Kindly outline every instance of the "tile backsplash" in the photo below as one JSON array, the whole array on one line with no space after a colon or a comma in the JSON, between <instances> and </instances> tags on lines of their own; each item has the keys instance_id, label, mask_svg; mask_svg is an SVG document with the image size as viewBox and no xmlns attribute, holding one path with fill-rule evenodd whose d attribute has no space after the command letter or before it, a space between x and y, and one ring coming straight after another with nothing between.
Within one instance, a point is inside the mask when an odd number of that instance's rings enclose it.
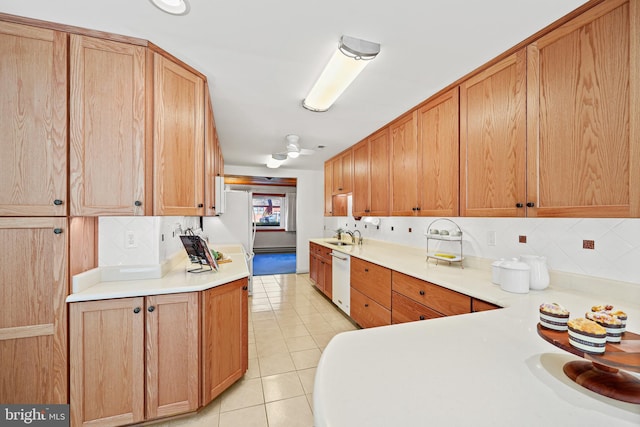
<instances>
[{"instance_id":1,"label":"tile backsplash","mask_svg":"<svg viewBox=\"0 0 640 427\"><path fill-rule=\"evenodd\" d=\"M463 253L467 256L489 259L505 258L527 254L546 256L550 270L596 277L631 283L640 285L640 219L546 218L481 218L457 217L451 219L463 230ZM379 229L348 217L326 217L324 236L331 237L337 228L361 231L364 238L370 238L417 247L426 248L427 242L424 234L429 224L437 218L391 217L381 217ZM450 222L438 222L432 228L455 228ZM454 242L433 242L443 249L448 249ZM594 249L583 249L584 240L593 241ZM526 236L526 243L520 243L520 236Z\"/></svg>"},{"instance_id":2,"label":"tile backsplash","mask_svg":"<svg viewBox=\"0 0 640 427\"><path fill-rule=\"evenodd\" d=\"M178 236L186 229L199 227L197 217L166 217L137 216L133 217L99 217L99 234L98 263L100 267L124 265L157 265L168 259L177 252L185 250Z\"/></svg>"}]
</instances>

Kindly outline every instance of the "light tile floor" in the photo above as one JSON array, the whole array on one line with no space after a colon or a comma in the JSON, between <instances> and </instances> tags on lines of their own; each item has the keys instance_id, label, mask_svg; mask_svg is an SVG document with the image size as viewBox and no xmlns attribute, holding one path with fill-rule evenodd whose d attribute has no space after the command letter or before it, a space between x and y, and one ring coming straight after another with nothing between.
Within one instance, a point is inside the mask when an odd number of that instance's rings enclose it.
<instances>
[{"instance_id":1,"label":"light tile floor","mask_svg":"<svg viewBox=\"0 0 640 427\"><path fill-rule=\"evenodd\" d=\"M316 367L322 351L333 336L341 332L356 329L349 319L327 299L312 286L308 274L300 275L254 276L253 293L249 300L249 368L245 376L197 414L157 423L153 426L170 427L205 426L212 427L313 427L312 394Z\"/></svg>"}]
</instances>

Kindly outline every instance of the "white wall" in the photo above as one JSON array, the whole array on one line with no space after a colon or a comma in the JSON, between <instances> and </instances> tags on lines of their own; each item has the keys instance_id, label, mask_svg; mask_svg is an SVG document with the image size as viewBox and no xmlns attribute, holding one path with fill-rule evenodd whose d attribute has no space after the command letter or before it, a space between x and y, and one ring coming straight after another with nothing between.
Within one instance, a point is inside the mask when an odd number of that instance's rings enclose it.
<instances>
[{"instance_id":1,"label":"white wall","mask_svg":"<svg viewBox=\"0 0 640 427\"><path fill-rule=\"evenodd\" d=\"M489 259L496 259L524 254L543 255L547 257L549 268L553 270L626 282L640 285L640 219L542 218L477 218L460 217L451 219L460 226L463 232L463 255ZM380 229L369 226L365 229L363 224L352 217L327 217L325 221L324 237L330 237L337 228L359 229L365 237L418 247L426 249L426 238L423 232L435 218L391 217L381 218ZM583 249L583 240L595 240L595 250ZM488 240L491 230L496 234L496 246L489 246ZM527 236L527 244L519 243L519 235ZM452 227L433 224L437 228ZM446 245L453 245L453 242L441 242Z\"/></svg>"},{"instance_id":2,"label":"white wall","mask_svg":"<svg viewBox=\"0 0 640 427\"><path fill-rule=\"evenodd\" d=\"M309 239L322 236L323 230L323 221L324 203L323 199L324 189L324 176L323 171L295 170L291 169L271 169L264 167L255 167L225 165L225 174L252 176L287 177L297 178L297 215L296 248L296 272L301 273L308 272L309 268Z\"/></svg>"}]
</instances>

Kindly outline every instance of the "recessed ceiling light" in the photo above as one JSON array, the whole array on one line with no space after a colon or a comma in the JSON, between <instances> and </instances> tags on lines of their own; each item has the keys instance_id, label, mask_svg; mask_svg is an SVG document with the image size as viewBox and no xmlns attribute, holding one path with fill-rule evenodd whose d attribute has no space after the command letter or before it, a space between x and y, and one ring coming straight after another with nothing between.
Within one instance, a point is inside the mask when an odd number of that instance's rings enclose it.
<instances>
[{"instance_id":1,"label":"recessed ceiling light","mask_svg":"<svg viewBox=\"0 0 640 427\"><path fill-rule=\"evenodd\" d=\"M186 0L150 0L150 2L161 10L167 13L175 15L186 15L190 9L189 5Z\"/></svg>"}]
</instances>

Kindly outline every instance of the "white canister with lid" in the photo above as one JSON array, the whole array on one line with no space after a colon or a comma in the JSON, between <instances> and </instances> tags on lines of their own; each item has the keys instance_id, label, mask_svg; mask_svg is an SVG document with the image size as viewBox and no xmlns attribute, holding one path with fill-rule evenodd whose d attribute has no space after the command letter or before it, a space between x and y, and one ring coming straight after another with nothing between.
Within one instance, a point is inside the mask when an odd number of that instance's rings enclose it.
<instances>
[{"instance_id":1,"label":"white canister with lid","mask_svg":"<svg viewBox=\"0 0 640 427\"><path fill-rule=\"evenodd\" d=\"M530 271L530 266L524 262L516 261L507 261L500 264L500 285L503 290L514 293L529 293Z\"/></svg>"}]
</instances>

